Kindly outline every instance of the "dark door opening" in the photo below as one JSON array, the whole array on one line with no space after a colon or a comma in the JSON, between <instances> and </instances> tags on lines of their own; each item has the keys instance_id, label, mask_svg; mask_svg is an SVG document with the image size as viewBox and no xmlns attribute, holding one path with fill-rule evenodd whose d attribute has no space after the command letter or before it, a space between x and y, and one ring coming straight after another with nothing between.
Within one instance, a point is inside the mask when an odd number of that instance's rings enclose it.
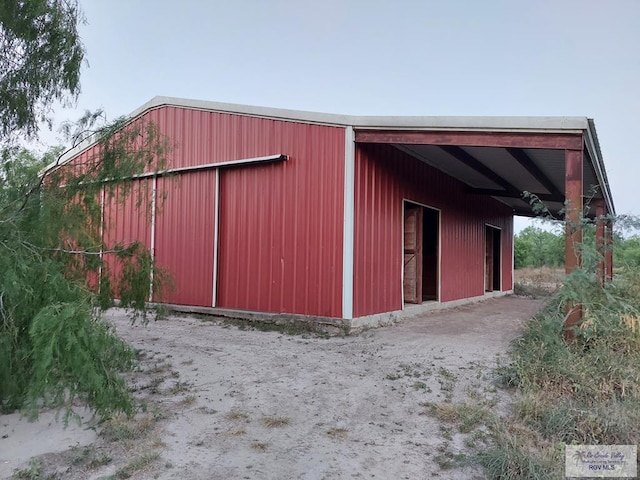
<instances>
[{"instance_id":1,"label":"dark door opening","mask_svg":"<svg viewBox=\"0 0 640 480\"><path fill-rule=\"evenodd\" d=\"M423 286L422 297L423 301L431 301L438 300L439 295L438 288L439 239L439 211L431 208L423 207Z\"/></svg>"},{"instance_id":2,"label":"dark door opening","mask_svg":"<svg viewBox=\"0 0 640 480\"><path fill-rule=\"evenodd\" d=\"M408 202L404 202L404 246L403 257L404 261L403 290L404 302L419 304L426 300L437 300L439 284L438 279L439 235L439 211Z\"/></svg>"},{"instance_id":3,"label":"dark door opening","mask_svg":"<svg viewBox=\"0 0 640 480\"><path fill-rule=\"evenodd\" d=\"M485 291L489 292L501 290L501 230L497 228L486 226L485 259Z\"/></svg>"}]
</instances>

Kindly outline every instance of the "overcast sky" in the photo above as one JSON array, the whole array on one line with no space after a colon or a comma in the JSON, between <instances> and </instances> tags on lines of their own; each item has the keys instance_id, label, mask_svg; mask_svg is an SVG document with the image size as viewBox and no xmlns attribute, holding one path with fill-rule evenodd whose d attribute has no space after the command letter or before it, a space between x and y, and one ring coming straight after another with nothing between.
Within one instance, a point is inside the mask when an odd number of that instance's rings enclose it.
<instances>
[{"instance_id":1,"label":"overcast sky","mask_svg":"<svg viewBox=\"0 0 640 480\"><path fill-rule=\"evenodd\" d=\"M78 109L104 108L110 119L129 113L156 95L356 115L463 115L588 116L595 120L617 212L640 214L639 190L640 172L636 143L640 135L640 0L421 0L79 0L88 23L80 28L87 54ZM57 114L60 119L78 116L72 111Z\"/></svg>"}]
</instances>

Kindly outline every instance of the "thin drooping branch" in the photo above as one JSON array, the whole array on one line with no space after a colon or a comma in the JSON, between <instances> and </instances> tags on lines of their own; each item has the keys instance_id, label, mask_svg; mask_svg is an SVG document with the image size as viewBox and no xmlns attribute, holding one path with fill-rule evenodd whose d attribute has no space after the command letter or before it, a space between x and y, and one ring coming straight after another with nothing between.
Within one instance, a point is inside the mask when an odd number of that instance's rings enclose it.
<instances>
[{"instance_id":1,"label":"thin drooping branch","mask_svg":"<svg viewBox=\"0 0 640 480\"><path fill-rule=\"evenodd\" d=\"M81 250L73 250L61 248L44 248L40 250L46 251L62 253L76 255L92 255L111 254L109 253L117 254L121 253L126 250L130 247L134 245L134 243L131 243L118 249L113 249L97 251Z\"/></svg>"}]
</instances>

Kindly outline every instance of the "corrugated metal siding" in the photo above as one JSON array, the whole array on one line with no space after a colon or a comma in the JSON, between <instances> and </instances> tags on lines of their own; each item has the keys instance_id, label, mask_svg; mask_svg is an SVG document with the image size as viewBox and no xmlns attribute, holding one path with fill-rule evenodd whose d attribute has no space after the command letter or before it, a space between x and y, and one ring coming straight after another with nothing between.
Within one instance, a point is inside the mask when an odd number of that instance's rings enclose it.
<instances>
[{"instance_id":1,"label":"corrugated metal siding","mask_svg":"<svg viewBox=\"0 0 640 480\"><path fill-rule=\"evenodd\" d=\"M170 138L172 147L166 168L176 168L270 155L280 153L288 154L283 148L292 146L292 131L302 135L301 141L313 141L314 132L329 131L343 131L343 128L318 126L231 114L202 111L168 106L148 112L137 121L151 121L159 127L159 131Z\"/></svg>"},{"instance_id":2,"label":"corrugated metal siding","mask_svg":"<svg viewBox=\"0 0 640 480\"><path fill-rule=\"evenodd\" d=\"M119 244L127 246L137 241L149 248L151 244L151 213L152 191L152 180L148 179L132 181L130 190L126 196L123 187L116 187L113 196L105 195L104 216L104 232L103 237L106 250L112 249L114 245ZM111 279L119 277L121 271L119 262L115 261L114 254L105 254L104 259Z\"/></svg>"},{"instance_id":3,"label":"corrugated metal siding","mask_svg":"<svg viewBox=\"0 0 640 480\"><path fill-rule=\"evenodd\" d=\"M65 172L65 174L72 174L77 175L86 173L89 169L97 164L100 160L100 146L94 146L77 155L77 156L65 163L57 170L60 172Z\"/></svg>"},{"instance_id":4,"label":"corrugated metal siding","mask_svg":"<svg viewBox=\"0 0 640 480\"><path fill-rule=\"evenodd\" d=\"M155 262L161 268L169 272L172 278L175 289L165 289L160 296L154 294L154 301L187 305L212 306L213 270L215 189L215 170L210 170L160 178L157 182L157 193L155 231Z\"/></svg>"},{"instance_id":5,"label":"corrugated metal siding","mask_svg":"<svg viewBox=\"0 0 640 480\"><path fill-rule=\"evenodd\" d=\"M440 301L448 301L482 295L484 291L484 272L485 224L489 223L503 229L502 267L503 273L502 289L511 289L511 258L512 216L509 208L490 198L466 195L462 183L428 165L388 145L370 145L360 144L356 146L354 315L358 316L402 309L402 225L403 199L440 209L441 267Z\"/></svg>"},{"instance_id":6,"label":"corrugated metal siding","mask_svg":"<svg viewBox=\"0 0 640 480\"><path fill-rule=\"evenodd\" d=\"M342 250L343 226L344 128L339 128L215 114L216 121L210 124L212 132L221 136L223 146L217 146L210 160L259 156L275 152L289 155L287 162L221 170L220 197L218 305L222 307L271 312L281 312L340 317L342 305Z\"/></svg>"},{"instance_id":7,"label":"corrugated metal siding","mask_svg":"<svg viewBox=\"0 0 640 480\"><path fill-rule=\"evenodd\" d=\"M501 275L501 290L511 290L513 287L512 268L513 270L513 216L509 214L509 209L506 210L506 216L503 212L506 207L490 198L485 198L482 204L482 217L487 224L501 228L501 266L502 270Z\"/></svg>"},{"instance_id":8,"label":"corrugated metal siding","mask_svg":"<svg viewBox=\"0 0 640 480\"><path fill-rule=\"evenodd\" d=\"M290 157L286 162L225 168L220 173L219 237L217 306L255 311L282 312L339 317L342 313L342 269L344 150L344 128L315 125L167 107L147 112L140 121L154 121L174 145L167 168L175 168L283 153ZM503 228L503 289L511 289L511 255L512 221L509 208L488 198L465 195L460 182L388 145L358 145L356 149L354 316L401 309L402 305L402 198L441 209L441 302L480 295L484 292L484 223ZM185 174L159 180L159 193L167 196L156 217L155 260L172 274L178 290L166 293L165 302L210 306L213 285L214 171ZM139 240L150 247L150 212L138 213L133 199L120 206L108 199L104 214L111 225L107 228L106 239L124 241ZM151 192L151 179L135 182Z\"/></svg>"},{"instance_id":9,"label":"corrugated metal siding","mask_svg":"<svg viewBox=\"0 0 640 480\"><path fill-rule=\"evenodd\" d=\"M238 166L220 171L221 190L219 238L218 298L217 306L257 311L284 312L341 317L342 296L343 183L344 175L344 128L299 123L171 107L163 107L145 113L133 123L153 121L161 133L167 136L171 145L166 168L175 168L265 156L281 153L290 156L286 163ZM155 253L156 262L168 270L178 290L165 293L164 302L211 306L213 267L213 208L214 188L212 171L177 175L173 178L159 180L159 195L164 191L166 198L156 220ZM113 240L140 239L150 246L150 224L130 204L119 210L111 201L105 210L110 222L106 235ZM85 159L97 151L94 146L81 156Z\"/></svg>"},{"instance_id":10,"label":"corrugated metal siding","mask_svg":"<svg viewBox=\"0 0 640 480\"><path fill-rule=\"evenodd\" d=\"M105 240L108 248L116 242L128 244L138 241L149 247L151 236L151 213L152 179L143 179L132 181L129 193L125 197L122 187L117 187L112 198L107 194L105 198L104 214L105 218Z\"/></svg>"}]
</instances>

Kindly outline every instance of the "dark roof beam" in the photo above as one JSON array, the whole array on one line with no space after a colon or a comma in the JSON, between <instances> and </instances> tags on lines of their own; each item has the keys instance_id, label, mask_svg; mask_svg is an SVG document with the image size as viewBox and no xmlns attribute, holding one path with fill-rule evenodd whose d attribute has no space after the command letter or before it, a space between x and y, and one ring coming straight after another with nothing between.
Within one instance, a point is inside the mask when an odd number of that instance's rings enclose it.
<instances>
[{"instance_id":1,"label":"dark roof beam","mask_svg":"<svg viewBox=\"0 0 640 480\"><path fill-rule=\"evenodd\" d=\"M513 195L521 196L521 191L519 190L505 179L461 148L457 146L451 146L441 145L438 147L473 170L505 189L506 193ZM510 195L502 195L506 197Z\"/></svg>"},{"instance_id":2,"label":"dark roof beam","mask_svg":"<svg viewBox=\"0 0 640 480\"><path fill-rule=\"evenodd\" d=\"M365 129L356 127L355 136L355 143L376 143L418 145L440 145L502 147L555 149L581 149L583 144L582 135L573 133L531 132L510 132L488 131L484 132L468 131L430 131Z\"/></svg>"},{"instance_id":3,"label":"dark roof beam","mask_svg":"<svg viewBox=\"0 0 640 480\"><path fill-rule=\"evenodd\" d=\"M531 159L524 151L518 148L506 148L505 150L523 167L542 185L548 190L550 194L558 198L564 198L564 195Z\"/></svg>"}]
</instances>

